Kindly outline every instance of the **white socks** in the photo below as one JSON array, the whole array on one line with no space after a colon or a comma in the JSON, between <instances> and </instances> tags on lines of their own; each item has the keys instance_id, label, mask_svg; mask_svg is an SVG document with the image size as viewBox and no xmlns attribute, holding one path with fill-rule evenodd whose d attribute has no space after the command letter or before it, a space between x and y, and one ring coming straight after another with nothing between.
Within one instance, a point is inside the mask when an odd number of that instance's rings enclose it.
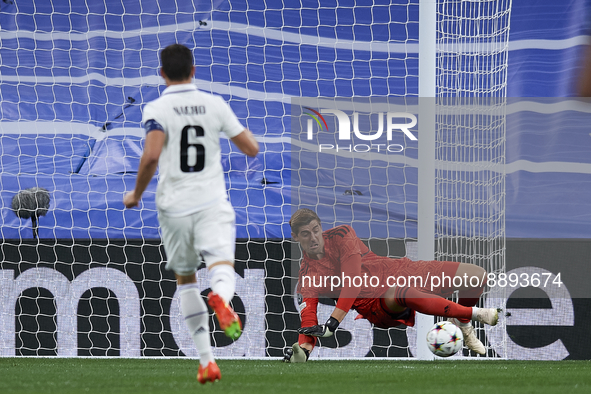
<instances>
[{"instance_id":1,"label":"white socks","mask_svg":"<svg viewBox=\"0 0 591 394\"><path fill-rule=\"evenodd\" d=\"M234 296L236 279L235 276L235 271L233 266L226 264L220 264L215 266L209 271L210 285L213 292L217 294L228 304Z\"/></svg>"},{"instance_id":2,"label":"white socks","mask_svg":"<svg viewBox=\"0 0 591 394\"><path fill-rule=\"evenodd\" d=\"M191 335L200 356L200 364L205 367L214 359L210 342L209 319L208 309L202 298L198 287L196 283L190 283L188 284L178 285L181 312L184 318L185 323ZM212 268L209 273L211 287L212 291L220 296L226 303L230 302L234 295L235 287L235 271L232 266L225 264L221 264Z\"/></svg>"},{"instance_id":3,"label":"white socks","mask_svg":"<svg viewBox=\"0 0 591 394\"><path fill-rule=\"evenodd\" d=\"M478 311L481 309L477 307L472 307L472 319L473 321L477 321L477 317Z\"/></svg>"},{"instance_id":4,"label":"white socks","mask_svg":"<svg viewBox=\"0 0 591 394\"><path fill-rule=\"evenodd\" d=\"M202 298L196 283L178 285L181 311L186 325L192 337L200 357L200 364L205 367L209 364L209 362L214 360L210 343L209 326L209 316L207 307Z\"/></svg>"}]
</instances>

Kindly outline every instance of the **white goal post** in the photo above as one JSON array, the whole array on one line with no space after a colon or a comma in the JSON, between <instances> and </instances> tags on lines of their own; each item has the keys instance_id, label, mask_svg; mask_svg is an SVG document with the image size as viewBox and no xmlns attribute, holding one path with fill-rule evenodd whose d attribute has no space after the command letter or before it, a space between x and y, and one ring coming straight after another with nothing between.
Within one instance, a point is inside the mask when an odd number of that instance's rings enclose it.
<instances>
[{"instance_id":1,"label":"white goal post","mask_svg":"<svg viewBox=\"0 0 591 394\"><path fill-rule=\"evenodd\" d=\"M493 1L460 1L420 1L426 23L422 25L427 44L420 47L419 59L419 93L420 97L436 97L434 105L428 107L422 118L428 119L427 128L436 132L420 148L419 181L419 204L426 202L419 211L419 249L420 259L434 258L477 264L490 273L497 274L505 272L505 162L507 69L511 0ZM496 327L477 327L478 334L489 350L486 357L506 354L506 335L505 322L502 318ZM431 320L425 319L417 326L418 338L423 337ZM430 353L417 347L418 358L431 358ZM495 341L491 343L484 330L495 330ZM491 291L486 289L479 306L485 306L484 300ZM487 302L486 307L501 307ZM496 288L495 297L503 297ZM434 43L436 47L435 56L432 50ZM432 249L434 239L436 246Z\"/></svg>"}]
</instances>

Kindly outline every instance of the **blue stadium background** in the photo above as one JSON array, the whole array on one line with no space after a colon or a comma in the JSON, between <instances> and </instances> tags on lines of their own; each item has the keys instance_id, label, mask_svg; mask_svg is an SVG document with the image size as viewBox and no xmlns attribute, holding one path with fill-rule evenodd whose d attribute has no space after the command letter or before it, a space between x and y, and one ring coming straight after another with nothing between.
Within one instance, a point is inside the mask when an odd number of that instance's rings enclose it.
<instances>
[{"instance_id":1,"label":"blue stadium background","mask_svg":"<svg viewBox=\"0 0 591 394\"><path fill-rule=\"evenodd\" d=\"M50 213L40 220L40 238L159 238L154 203L155 180L144 199L145 210L124 211L121 201L124 191L132 189L141 151L142 130L140 124L142 105L157 97L165 86L157 86L158 48L176 41L194 48L199 87L227 98L241 121L262 139L262 154L248 161L224 142L224 165L232 203L237 209L238 238L289 238L290 190L289 99L298 96L353 97L417 95L418 54L392 54L380 47L328 49L324 46L280 41L276 28L314 38L386 43L391 39L417 44L418 25L389 23L418 20L416 3L403 13L397 5L376 6L373 13L359 1L334 12L335 2L308 2L278 1L267 1L264 9L253 1L246 10L246 2L188 2L128 1L123 8L120 0L82 4L60 0L51 2L22 1L0 3L0 140L1 222L2 239L31 238L30 226L16 218L10 207L13 196L22 189L40 185L51 191L52 201ZM508 238L591 238L591 202L588 196L591 168L591 151L588 110L566 103L566 111L539 113L526 110L508 114L506 224ZM512 3L507 96L543 102L545 97L573 97L589 26L587 1L520 0ZM259 30L245 31L215 28L229 22L267 29L266 39ZM371 228L363 229L359 235L370 236ZM145 34L136 33L143 26Z\"/></svg>"}]
</instances>

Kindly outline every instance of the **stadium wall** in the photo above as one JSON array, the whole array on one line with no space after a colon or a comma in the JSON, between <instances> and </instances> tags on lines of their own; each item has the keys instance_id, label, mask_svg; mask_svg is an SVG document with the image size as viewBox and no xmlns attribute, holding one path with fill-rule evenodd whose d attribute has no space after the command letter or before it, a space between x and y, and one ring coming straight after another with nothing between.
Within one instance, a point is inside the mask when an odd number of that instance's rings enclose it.
<instances>
[{"instance_id":1,"label":"stadium wall","mask_svg":"<svg viewBox=\"0 0 591 394\"><path fill-rule=\"evenodd\" d=\"M190 340L181 329L172 273L164 269L165 253L159 241L127 240L92 241L78 240L4 241L0 248L0 274L2 303L0 343L0 355L107 356L195 356ZM573 240L507 239L507 272L528 266L530 271L543 270L560 273L566 293L560 295L516 289L506 304L511 316L507 318L507 357L514 359L590 359L591 345L587 340L587 328L591 322L591 298L587 296L583 275L575 267L584 269L591 252L591 240ZM233 344L218 330L213 335L217 356L277 357L282 355L283 347L296 341L299 320L292 294L292 250L290 241L238 240L236 253L238 280L234 304L245 325L245 335ZM401 330L366 329L366 325L347 324L336 339L345 352L354 341L360 349L348 354L372 357L409 357L406 334ZM405 252L401 241L382 242L373 240L370 247L377 253ZM337 346L334 339L322 344L328 348ZM208 286L202 286L204 295Z\"/></svg>"}]
</instances>

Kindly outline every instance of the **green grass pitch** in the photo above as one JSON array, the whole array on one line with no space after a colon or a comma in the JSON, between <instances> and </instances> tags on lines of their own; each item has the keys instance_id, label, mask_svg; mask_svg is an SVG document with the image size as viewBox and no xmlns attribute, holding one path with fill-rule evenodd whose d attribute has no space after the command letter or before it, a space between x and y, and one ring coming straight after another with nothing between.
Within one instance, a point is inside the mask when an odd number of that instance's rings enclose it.
<instances>
[{"instance_id":1,"label":"green grass pitch","mask_svg":"<svg viewBox=\"0 0 591 394\"><path fill-rule=\"evenodd\" d=\"M565 361L547 362L525 361L453 361L447 360L430 362L389 360L357 361L312 361L305 364L285 364L276 360L218 360L223 380L214 384L200 385L196 380L198 361L186 359L90 359L24 358L0 358L0 394L17 393L128 393L213 393L238 394L293 393L304 394L320 392L341 394L348 393L473 393L537 393L591 393L591 361Z\"/></svg>"}]
</instances>

